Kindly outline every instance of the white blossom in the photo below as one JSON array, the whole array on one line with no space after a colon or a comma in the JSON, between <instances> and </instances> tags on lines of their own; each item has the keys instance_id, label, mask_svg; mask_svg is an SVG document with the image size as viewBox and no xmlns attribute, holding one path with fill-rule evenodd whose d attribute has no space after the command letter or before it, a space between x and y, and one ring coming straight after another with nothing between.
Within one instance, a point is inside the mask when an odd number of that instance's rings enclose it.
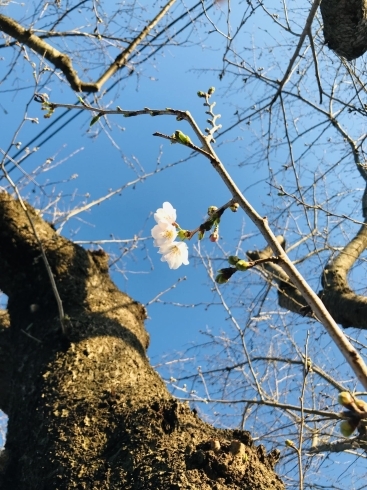
<instances>
[{"instance_id":1,"label":"white blossom","mask_svg":"<svg viewBox=\"0 0 367 490\"><path fill-rule=\"evenodd\" d=\"M176 227L171 224L164 222L157 222L159 223L152 228L151 233L154 239L153 246L160 247L167 243L172 243L177 236L177 231Z\"/></svg>"},{"instance_id":2,"label":"white blossom","mask_svg":"<svg viewBox=\"0 0 367 490\"><path fill-rule=\"evenodd\" d=\"M188 257L188 248L185 242L173 242L171 243L166 243L160 247L159 252L163 255L160 261L166 261L170 269L176 269L182 265L182 264L187 265L189 264Z\"/></svg>"},{"instance_id":3,"label":"white blossom","mask_svg":"<svg viewBox=\"0 0 367 490\"><path fill-rule=\"evenodd\" d=\"M154 218L158 224L161 223L168 223L172 225L172 224L176 222L177 215L176 214L176 209L174 209L172 205L168 202L164 202L162 208L157 209L156 213L154 213Z\"/></svg>"}]
</instances>

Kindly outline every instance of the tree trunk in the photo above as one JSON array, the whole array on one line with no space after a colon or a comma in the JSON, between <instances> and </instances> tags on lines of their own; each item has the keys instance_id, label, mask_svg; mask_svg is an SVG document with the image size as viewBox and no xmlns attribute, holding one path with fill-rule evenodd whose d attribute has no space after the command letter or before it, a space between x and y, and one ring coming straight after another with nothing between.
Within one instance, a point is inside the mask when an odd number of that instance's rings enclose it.
<instances>
[{"instance_id":1,"label":"tree trunk","mask_svg":"<svg viewBox=\"0 0 367 490\"><path fill-rule=\"evenodd\" d=\"M160 377L150 366L146 354L148 335L144 328L145 308L117 289L108 275L108 257L103 251L89 252L61 237L27 204L28 217L18 202L5 193L0 193L0 287L9 297L8 310L0 316L0 407L9 417L6 445L0 459L0 487L7 490L122 489L127 490L206 489L279 490L285 487L272 469L280 454L275 450L266 456L263 446L254 447L249 433L242 431L218 430L201 421L188 405L179 403L170 395ZM57 306L38 243L28 218L33 222L52 270L65 312L65 335L61 329Z\"/></svg>"}]
</instances>

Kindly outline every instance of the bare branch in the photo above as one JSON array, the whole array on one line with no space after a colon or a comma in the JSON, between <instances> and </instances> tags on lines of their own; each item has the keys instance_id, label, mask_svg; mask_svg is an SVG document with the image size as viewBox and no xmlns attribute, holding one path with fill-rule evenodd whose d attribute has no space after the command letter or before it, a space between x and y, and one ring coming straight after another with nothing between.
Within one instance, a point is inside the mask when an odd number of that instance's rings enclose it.
<instances>
[{"instance_id":1,"label":"bare branch","mask_svg":"<svg viewBox=\"0 0 367 490\"><path fill-rule=\"evenodd\" d=\"M77 73L73 67L71 60L67 55L61 52L47 43L40 37L34 34L31 29L25 29L15 20L0 13L0 29L7 34L15 39L19 42L23 43L53 64L54 66L62 71L73 90L77 92L84 92L88 93L100 91L105 82L125 65L128 58L140 43L147 37L150 32L169 10L176 0L170 0L158 14L142 31L126 49L116 57L114 61L99 79L95 82L84 82L79 78Z\"/></svg>"}]
</instances>

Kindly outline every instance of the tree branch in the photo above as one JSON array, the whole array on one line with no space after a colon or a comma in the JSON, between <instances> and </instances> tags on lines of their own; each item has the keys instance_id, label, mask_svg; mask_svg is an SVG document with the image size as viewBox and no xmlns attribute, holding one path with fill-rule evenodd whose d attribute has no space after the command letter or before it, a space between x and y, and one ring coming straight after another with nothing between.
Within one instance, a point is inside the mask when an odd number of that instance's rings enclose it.
<instances>
[{"instance_id":1,"label":"tree branch","mask_svg":"<svg viewBox=\"0 0 367 490\"><path fill-rule=\"evenodd\" d=\"M361 254L367 247L367 227L364 223L357 234L344 248L337 256L328 263L323 272L322 279L323 290L320 294L324 303L331 313L336 321L346 328L351 326L357 328L366 329L367 307L367 297L355 294L349 286L347 276L351 268Z\"/></svg>"},{"instance_id":2,"label":"tree branch","mask_svg":"<svg viewBox=\"0 0 367 490\"><path fill-rule=\"evenodd\" d=\"M65 54L50 45L37 35L33 34L32 29L25 29L15 20L0 13L0 30L24 44L46 59L63 72L72 89L77 92L84 92L89 93L94 92L98 92L107 81L121 68L125 65L129 56L143 40L147 37L150 32L163 17L175 2L177 0L170 0L156 16L141 32L127 48L115 58L114 62L110 66L96 82L83 82L78 76L77 72L73 67L71 59Z\"/></svg>"},{"instance_id":3,"label":"tree branch","mask_svg":"<svg viewBox=\"0 0 367 490\"><path fill-rule=\"evenodd\" d=\"M367 225L362 225L357 234L334 259L330 260L324 270L321 279L323 290L318 293L321 299L335 321L345 328L352 327L366 330L367 304L367 297L356 294L350 288L347 277L350 270L360 255L367 247ZM268 262L261 267L269 273L269 278L277 283L278 291L278 301L280 306L288 310L303 316L311 313L300 292L294 285L287 274L278 265ZM250 251L246 254L253 260L262 257L269 257L273 254L270 246L261 251ZM284 237L276 237L280 243L284 244Z\"/></svg>"},{"instance_id":4,"label":"tree branch","mask_svg":"<svg viewBox=\"0 0 367 490\"><path fill-rule=\"evenodd\" d=\"M270 104L273 105L280 94L283 88L288 81L292 73L293 66L297 58L298 57L304 41L306 37L311 31L311 26L317 10L322 0L314 0L311 9L307 18L305 26L301 34L296 48L287 68L282 80L279 82L279 86L277 91Z\"/></svg>"},{"instance_id":5,"label":"tree branch","mask_svg":"<svg viewBox=\"0 0 367 490\"><path fill-rule=\"evenodd\" d=\"M293 312L300 314L305 315L304 310L307 304L303 297L296 287L292 283L289 278L289 277L279 265L269 262L263 264L261 268L266 271L270 280L276 282L278 293L278 302L281 307ZM263 251L248 251L247 256L252 260L256 260L260 258L267 258L273 255L272 249L268 245ZM281 236L277 236L276 238L280 245L285 249L285 239Z\"/></svg>"}]
</instances>

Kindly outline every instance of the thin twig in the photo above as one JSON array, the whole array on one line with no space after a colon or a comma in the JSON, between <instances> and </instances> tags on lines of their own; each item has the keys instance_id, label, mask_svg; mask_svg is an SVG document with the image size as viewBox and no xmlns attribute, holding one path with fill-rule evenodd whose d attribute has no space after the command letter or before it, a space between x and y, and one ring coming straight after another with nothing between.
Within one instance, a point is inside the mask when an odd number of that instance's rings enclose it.
<instances>
[{"instance_id":1,"label":"thin twig","mask_svg":"<svg viewBox=\"0 0 367 490\"><path fill-rule=\"evenodd\" d=\"M73 67L72 62L69 56L61 52L46 42L40 37L34 34L31 29L26 29L13 19L0 13L0 30L32 49L62 71L70 85L72 89L78 92L98 92L110 77L125 65L129 56L148 35L151 31L164 16L177 0L170 0L160 11L157 15L141 32L127 48L115 58L113 62L100 78L95 82L84 82L79 78L77 73Z\"/></svg>"},{"instance_id":2,"label":"thin twig","mask_svg":"<svg viewBox=\"0 0 367 490\"><path fill-rule=\"evenodd\" d=\"M299 41L296 48L294 53L289 63L285 73L282 80L279 82L279 86L277 91L271 102L271 106L274 104L282 90L285 85L288 81L292 72L293 64L294 66L295 61L299 55L301 48L306 37L310 31L313 20L317 10L322 0L314 0L314 2L307 18L305 26L300 36Z\"/></svg>"},{"instance_id":3,"label":"thin twig","mask_svg":"<svg viewBox=\"0 0 367 490\"><path fill-rule=\"evenodd\" d=\"M322 104L322 97L323 93L321 83L318 66L318 61L313 38L312 34L311 25L309 29L308 36L310 41L311 49L313 57L315 69L315 75L317 83L319 89L320 99L320 104Z\"/></svg>"},{"instance_id":4,"label":"thin twig","mask_svg":"<svg viewBox=\"0 0 367 490\"><path fill-rule=\"evenodd\" d=\"M64 322L65 318L62 302L57 288L56 283L43 246L36 229L32 219L24 202L21 196L17 187L9 175L6 170L3 161L0 166L3 172L6 179L9 183L13 189L16 194L21 206L25 213L27 217L37 242L40 248L42 257L51 285L54 296L57 304L62 333L65 334L65 326Z\"/></svg>"},{"instance_id":5,"label":"thin twig","mask_svg":"<svg viewBox=\"0 0 367 490\"><path fill-rule=\"evenodd\" d=\"M303 486L304 478L303 474L302 455L303 435L305 419L304 418L304 398L307 380L307 377L310 371L310 360L308 356L308 352L309 330L306 337L305 352L304 356L303 373L303 380L301 394L300 399L301 415L299 429L299 441L297 451L298 464L299 472L299 489L303 490Z\"/></svg>"},{"instance_id":6,"label":"thin twig","mask_svg":"<svg viewBox=\"0 0 367 490\"><path fill-rule=\"evenodd\" d=\"M25 330L21 329L21 332L25 334L27 336L33 340L37 341L38 343L42 343L42 341L33 336L27 332Z\"/></svg>"},{"instance_id":7,"label":"thin twig","mask_svg":"<svg viewBox=\"0 0 367 490\"><path fill-rule=\"evenodd\" d=\"M301 408L300 406L266 400L259 400L248 398L243 398L234 400L224 399L215 399L211 398L210 403L222 404L226 405L243 404L247 403L267 406L279 409L283 411L285 410L289 410L297 412L301 412ZM309 408L304 407L302 412L312 415L316 415L322 417L322 419L331 420L342 420L348 417L342 413L344 412L333 412L324 410L320 410ZM209 400L196 396L191 395L191 398L178 398L179 400L190 401L197 403L208 403Z\"/></svg>"}]
</instances>

